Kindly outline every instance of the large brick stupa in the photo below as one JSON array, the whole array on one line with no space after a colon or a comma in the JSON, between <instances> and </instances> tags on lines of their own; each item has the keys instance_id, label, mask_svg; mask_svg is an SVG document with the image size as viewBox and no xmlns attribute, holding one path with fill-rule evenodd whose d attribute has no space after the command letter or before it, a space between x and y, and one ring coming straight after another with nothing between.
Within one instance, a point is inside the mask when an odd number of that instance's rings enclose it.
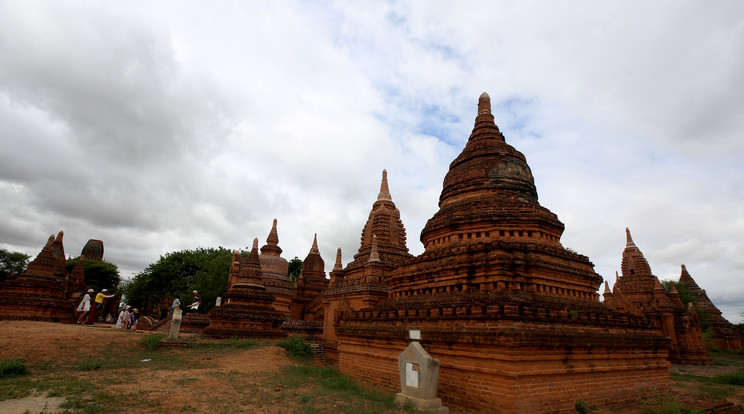
<instances>
[{"instance_id":1,"label":"large brick stupa","mask_svg":"<svg viewBox=\"0 0 744 414\"><path fill-rule=\"evenodd\" d=\"M597 291L602 281L587 257L565 249L560 242L564 226L552 212L540 205L531 171L524 156L506 142L491 114L488 94L480 96L474 128L462 153L452 162L443 184L438 211L428 222L420 235L426 251L417 257L404 257L383 267L381 283L389 289L385 301L373 296L375 305L362 309L365 291L353 291L348 284L352 266L341 272L326 292L326 298L341 304L326 311L327 340L336 348L340 372L390 390L400 390L396 359L413 338L417 339L431 356L440 361L439 395L446 405L477 412L524 413L573 413L578 399L590 406L603 406L624 401L633 401L668 389L670 381L668 372L670 340L662 335L656 319L618 313L599 302ZM371 236L368 260L360 268L373 266L374 240Z\"/></svg>"}]
</instances>

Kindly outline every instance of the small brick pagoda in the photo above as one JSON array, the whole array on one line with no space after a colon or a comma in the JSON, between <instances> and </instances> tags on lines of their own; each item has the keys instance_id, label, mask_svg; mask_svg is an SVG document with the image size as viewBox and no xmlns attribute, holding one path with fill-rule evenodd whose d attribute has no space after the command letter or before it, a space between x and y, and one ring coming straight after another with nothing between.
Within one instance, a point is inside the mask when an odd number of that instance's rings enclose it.
<instances>
[{"instance_id":1,"label":"small brick pagoda","mask_svg":"<svg viewBox=\"0 0 744 414\"><path fill-rule=\"evenodd\" d=\"M250 338L269 338L286 336L280 328L286 317L283 313L274 308L275 296L267 290L264 284L258 250L258 240L255 238L249 258L241 258L237 264L234 257L233 266L238 268L237 276L230 283L227 291L223 297L223 304L212 309L209 313L210 325L203 331L206 336L225 338L235 337Z\"/></svg>"},{"instance_id":2,"label":"small brick pagoda","mask_svg":"<svg viewBox=\"0 0 744 414\"><path fill-rule=\"evenodd\" d=\"M623 252L621 266L622 275L618 277L611 294L607 285L605 287L604 304L611 308L641 316L652 317L660 321L663 334L671 339L670 360L674 363L702 365L710 363L703 339L699 317L691 303L687 308L683 303L679 294L673 286L670 292L666 291L657 277L652 274L650 266L642 253L632 240L629 229L626 229L626 246Z\"/></svg>"},{"instance_id":3,"label":"small brick pagoda","mask_svg":"<svg viewBox=\"0 0 744 414\"><path fill-rule=\"evenodd\" d=\"M712 302L708 297L704 289L701 289L689 273L684 264L682 264L679 282L684 284L688 291L697 299L696 305L706 311L706 320L711 326L712 337L717 347L727 349L738 350L742 350L742 337L739 331L727 320L723 317L721 312Z\"/></svg>"},{"instance_id":4,"label":"small brick pagoda","mask_svg":"<svg viewBox=\"0 0 744 414\"><path fill-rule=\"evenodd\" d=\"M28 266L27 270L21 274L12 276L0 283L0 320L31 320L55 322L71 322L75 301L72 297L73 293L78 293L84 289L84 271L82 265L76 266L68 276L66 269L66 264L63 242L64 233L60 231L56 238L51 234L46 244L38 255Z\"/></svg>"},{"instance_id":5,"label":"small brick pagoda","mask_svg":"<svg viewBox=\"0 0 744 414\"><path fill-rule=\"evenodd\" d=\"M328 283L325 271L325 263L320 254L318 247L316 234L309 252L303 262L300 274L296 281L296 285L294 289L295 296L292 300L292 318L300 320L323 320L323 313L322 302L315 299L320 297L321 293L326 290Z\"/></svg>"},{"instance_id":6,"label":"small brick pagoda","mask_svg":"<svg viewBox=\"0 0 744 414\"><path fill-rule=\"evenodd\" d=\"M575 404L580 399L590 406L600 406L643 398L668 389L670 382L668 371L670 340L662 335L657 319L618 313L599 302L597 292L602 280L587 257L564 249L560 242L564 226L553 213L540 205L531 172L523 154L507 144L494 122L487 93L480 96L474 128L462 153L452 162L443 184L438 211L427 223L420 236L426 252L413 258L407 252L402 224L389 196L386 174L377 202L363 231L360 251L345 269L332 271L330 288L324 293L326 344L336 348L339 370L360 380L393 390L400 389L396 358L414 336L430 355L440 361L439 395L446 405L479 412L524 413L575 413ZM375 212L379 203L386 211Z\"/></svg>"},{"instance_id":7,"label":"small brick pagoda","mask_svg":"<svg viewBox=\"0 0 744 414\"><path fill-rule=\"evenodd\" d=\"M288 261L281 256L282 250L278 245L279 241L277 229L277 220L273 219L273 224L265 245L261 247L260 262L263 280L267 291L275 295L274 308L283 313L286 317L290 317L290 304L293 296L292 289L292 285L288 275Z\"/></svg>"}]
</instances>

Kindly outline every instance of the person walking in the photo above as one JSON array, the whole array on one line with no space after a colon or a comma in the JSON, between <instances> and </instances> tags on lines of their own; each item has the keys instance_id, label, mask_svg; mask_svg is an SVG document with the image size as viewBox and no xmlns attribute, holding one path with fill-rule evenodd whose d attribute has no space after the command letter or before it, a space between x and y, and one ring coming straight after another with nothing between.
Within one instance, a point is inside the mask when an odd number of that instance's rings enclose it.
<instances>
[{"instance_id":1,"label":"person walking","mask_svg":"<svg viewBox=\"0 0 744 414\"><path fill-rule=\"evenodd\" d=\"M94 306L91 307L88 320L88 326L93 326L96 321L98 314L103 308L103 303L105 299L114 297L115 294L107 295L108 289L102 289L96 296L94 302Z\"/></svg>"},{"instance_id":2,"label":"person walking","mask_svg":"<svg viewBox=\"0 0 744 414\"><path fill-rule=\"evenodd\" d=\"M95 291L92 289L88 289L87 293L83 297L77 309L79 316L76 323L78 324L82 324L84 320L90 311L91 307L91 295Z\"/></svg>"}]
</instances>

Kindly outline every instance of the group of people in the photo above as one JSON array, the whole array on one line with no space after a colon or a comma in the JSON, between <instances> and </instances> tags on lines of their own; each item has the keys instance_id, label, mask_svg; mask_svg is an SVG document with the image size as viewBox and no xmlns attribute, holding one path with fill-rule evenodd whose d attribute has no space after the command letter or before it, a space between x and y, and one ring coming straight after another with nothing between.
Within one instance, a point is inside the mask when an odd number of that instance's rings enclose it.
<instances>
[{"instance_id":1,"label":"group of people","mask_svg":"<svg viewBox=\"0 0 744 414\"><path fill-rule=\"evenodd\" d=\"M193 292L194 298L192 304L188 305L183 311L184 313L191 312L193 313L198 312L199 307L201 303L201 297L195 289ZM180 310L181 302L179 298L175 297L168 313L172 313L174 309L179 308Z\"/></svg>"},{"instance_id":2,"label":"group of people","mask_svg":"<svg viewBox=\"0 0 744 414\"><path fill-rule=\"evenodd\" d=\"M92 289L88 289L78 306L77 311L79 315L77 320L77 324L83 324L87 319L87 326L94 326L98 316L98 314L103 308L103 304L105 299L114 297L114 294L109 295L107 289L103 289L96 295L94 301L91 300L91 295L95 291Z\"/></svg>"},{"instance_id":3,"label":"group of people","mask_svg":"<svg viewBox=\"0 0 744 414\"><path fill-rule=\"evenodd\" d=\"M77 308L78 317L76 324L86 324L93 327L98 317L99 312L102 310L105 299L114 298L114 294L109 295L107 289L102 289L92 300L91 296L95 291L92 289L88 289ZM120 329L136 329L139 316L139 312L137 309L127 305L120 312L115 326ZM197 312L201 303L201 297L195 289L193 292L194 297L194 301L184 309L184 312ZM180 307L181 303L179 299L175 298L171 307L171 313L176 307Z\"/></svg>"},{"instance_id":4,"label":"group of people","mask_svg":"<svg viewBox=\"0 0 744 414\"><path fill-rule=\"evenodd\" d=\"M131 329L136 330L139 316L138 310L127 305L120 312L115 326L119 329Z\"/></svg>"}]
</instances>

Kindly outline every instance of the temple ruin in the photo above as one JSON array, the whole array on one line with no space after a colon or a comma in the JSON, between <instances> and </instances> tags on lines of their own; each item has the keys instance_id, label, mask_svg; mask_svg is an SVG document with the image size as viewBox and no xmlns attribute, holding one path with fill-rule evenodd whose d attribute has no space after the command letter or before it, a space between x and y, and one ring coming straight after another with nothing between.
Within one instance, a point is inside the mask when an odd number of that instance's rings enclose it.
<instances>
[{"instance_id":1,"label":"temple ruin","mask_svg":"<svg viewBox=\"0 0 744 414\"><path fill-rule=\"evenodd\" d=\"M657 277L652 274L650 266L641 252L632 240L629 229L626 229L626 246L622 255L622 275L617 278L612 291L605 284L604 304L612 309L640 316L651 317L660 322L662 334L671 339L670 359L673 363L703 365L710 363L703 339L699 317L691 303L686 307L673 285L670 292L666 291Z\"/></svg>"},{"instance_id":2,"label":"temple ruin","mask_svg":"<svg viewBox=\"0 0 744 414\"><path fill-rule=\"evenodd\" d=\"M32 320L54 322L72 322L74 308L79 300L80 292L85 291L84 280L84 271L81 260L68 275L66 264L63 241L64 232L60 231L57 236L50 235L46 244L34 260L30 262L26 271L19 275L14 275L0 283L0 320Z\"/></svg>"}]
</instances>

